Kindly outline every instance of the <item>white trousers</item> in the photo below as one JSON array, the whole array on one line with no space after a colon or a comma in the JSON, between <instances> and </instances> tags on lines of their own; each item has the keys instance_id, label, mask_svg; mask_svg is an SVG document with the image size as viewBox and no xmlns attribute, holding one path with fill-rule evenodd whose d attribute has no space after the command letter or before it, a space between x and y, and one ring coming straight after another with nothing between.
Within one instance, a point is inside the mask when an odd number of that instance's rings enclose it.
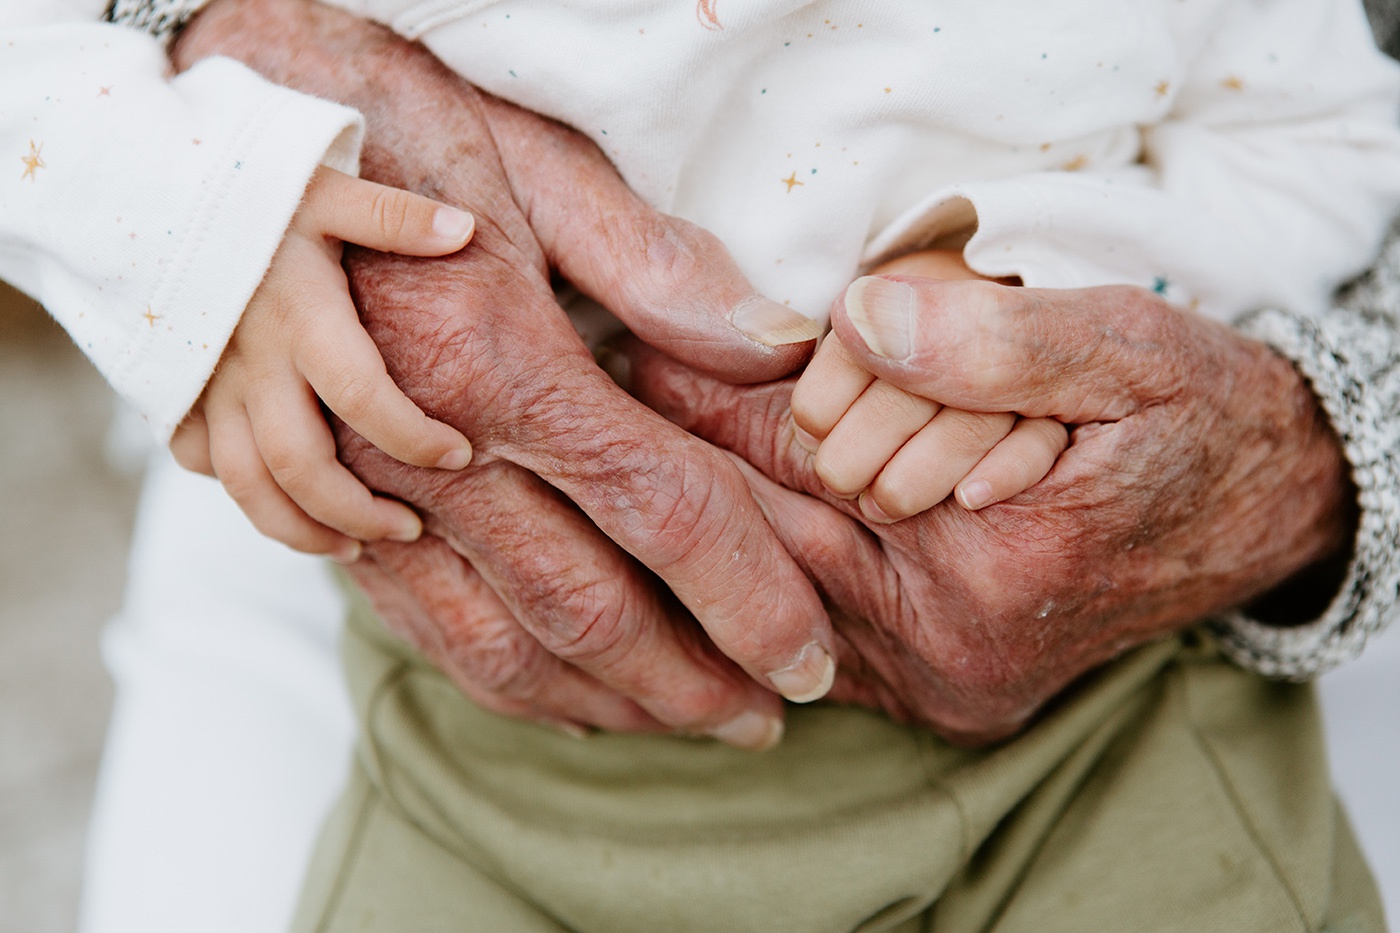
<instances>
[{"instance_id":1,"label":"white trousers","mask_svg":"<svg viewBox=\"0 0 1400 933\"><path fill-rule=\"evenodd\" d=\"M325 564L260 537L214 481L182 471L165 455L154 458L139 508L125 604L104 635L104 654L116 685L116 701L101 768L87 853L79 929L83 933L266 933L286 929L320 823L343 784L353 735L353 722L341 674L337 646L344 604Z\"/></svg>"}]
</instances>

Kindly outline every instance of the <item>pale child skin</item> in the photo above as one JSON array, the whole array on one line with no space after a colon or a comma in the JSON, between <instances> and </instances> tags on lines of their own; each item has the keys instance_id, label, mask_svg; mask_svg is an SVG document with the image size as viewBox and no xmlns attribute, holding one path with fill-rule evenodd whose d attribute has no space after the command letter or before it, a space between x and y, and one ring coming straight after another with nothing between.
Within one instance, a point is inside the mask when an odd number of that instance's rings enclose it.
<instances>
[{"instance_id":1,"label":"pale child skin","mask_svg":"<svg viewBox=\"0 0 1400 933\"><path fill-rule=\"evenodd\" d=\"M895 386L864 369L834 332L827 335L795 387L791 403L796 441L814 455L816 474L833 494L857 501L862 514L872 521L889 523L913 516L952 496L964 507L973 511L1010 498L1042 480L1068 444L1068 429L1051 418L1023 418L1012 412L975 412L951 408ZM900 274L942 279L979 279L954 251L930 250L900 258L851 284L844 297L847 313L855 320L886 284L878 274Z\"/></svg>"},{"instance_id":2,"label":"pale child skin","mask_svg":"<svg viewBox=\"0 0 1400 933\"><path fill-rule=\"evenodd\" d=\"M425 415L393 382L375 345L359 321L340 262L343 242L412 256L443 256L460 250L475 232L472 215L411 193L355 178L323 166L318 170L266 274L243 315L201 397L174 435L170 447L183 467L215 476L261 532L296 549L350 562L358 558L363 540L415 540L422 532L421 519L404 504L376 496L336 460L336 445L320 406L324 404L364 438L397 460L419 466L459 471L471 462L472 446L458 431Z\"/></svg>"}]
</instances>

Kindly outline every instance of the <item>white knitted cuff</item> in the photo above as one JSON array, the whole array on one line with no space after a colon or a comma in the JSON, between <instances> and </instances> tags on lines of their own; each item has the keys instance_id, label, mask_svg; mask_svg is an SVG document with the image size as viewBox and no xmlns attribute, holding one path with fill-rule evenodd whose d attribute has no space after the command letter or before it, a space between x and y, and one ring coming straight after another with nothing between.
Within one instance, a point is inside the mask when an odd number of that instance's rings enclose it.
<instances>
[{"instance_id":1,"label":"white knitted cuff","mask_svg":"<svg viewBox=\"0 0 1400 933\"><path fill-rule=\"evenodd\" d=\"M1310 679L1360 654L1367 640L1390 624L1400 598L1400 225L1396 225L1374 270L1340 295L1337 307L1318 321L1272 310L1254 313L1238 323L1243 333L1267 343L1292 362L1310 383L1343 446L1357 491L1360 517L1352 558L1339 592L1318 620L1296 627L1272 627L1235 611L1212 624L1226 653L1239 664L1269 676L1295 680Z\"/></svg>"}]
</instances>

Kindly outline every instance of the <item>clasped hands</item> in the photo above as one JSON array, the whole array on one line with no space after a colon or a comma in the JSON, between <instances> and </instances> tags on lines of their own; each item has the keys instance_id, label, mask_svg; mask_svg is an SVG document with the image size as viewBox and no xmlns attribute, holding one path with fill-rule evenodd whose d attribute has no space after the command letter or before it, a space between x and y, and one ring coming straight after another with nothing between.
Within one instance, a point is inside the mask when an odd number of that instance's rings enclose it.
<instances>
[{"instance_id":1,"label":"clasped hands","mask_svg":"<svg viewBox=\"0 0 1400 933\"><path fill-rule=\"evenodd\" d=\"M900 276L908 314L882 317L897 333L870 334L868 313L855 324L838 298L832 327L865 367L893 385L962 409L1012 412L1074 426L1069 450L1031 491L978 513L946 503L898 524L875 523L825 489L792 431L790 374L810 355L812 332L800 318L757 296L714 237L639 202L595 148L578 134L474 90L420 48L340 11L294 0L217 0L193 21L174 51L180 68L212 53L236 56L275 81L358 107L368 120L363 176L470 209L477 223L470 249L431 260L348 249L345 260L357 308L393 379L425 413L470 437L475 459L460 472L405 466L339 425L339 458L370 487L414 506L425 532L415 543L373 542L351 570L390 625L486 708L559 726L708 734L741 747L764 748L781 737L782 697L862 702L965 743L1011 735L1078 676L1130 648L1263 592L1340 548L1347 534L1345 463L1315 401L1290 364L1224 326L1172 309L1154 295L1125 287L1055 292ZM599 369L556 303L549 281L553 270L615 313L633 332L618 358L632 397Z\"/></svg>"}]
</instances>

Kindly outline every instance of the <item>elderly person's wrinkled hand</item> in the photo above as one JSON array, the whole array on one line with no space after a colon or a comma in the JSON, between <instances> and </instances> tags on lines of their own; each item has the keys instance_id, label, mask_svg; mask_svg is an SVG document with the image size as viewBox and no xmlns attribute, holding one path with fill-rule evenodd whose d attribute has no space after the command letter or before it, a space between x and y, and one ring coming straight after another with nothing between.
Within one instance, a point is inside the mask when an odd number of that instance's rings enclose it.
<instances>
[{"instance_id":1,"label":"elderly person's wrinkled hand","mask_svg":"<svg viewBox=\"0 0 1400 933\"><path fill-rule=\"evenodd\" d=\"M682 427L744 457L757 500L832 608L843 643L835 698L875 705L962 742L982 742L1012 734L1079 675L1143 642L1180 630L1210 613L1242 604L1340 550L1351 528L1350 489L1340 448L1308 388L1288 362L1224 325L1173 308L1151 293L1123 286L1056 292L892 275L884 288L852 287L833 309L833 329L870 372L908 391L959 408L1056 419L1072 427L1072 444L1041 483L1007 501L973 513L950 501L895 525L863 521L855 503L833 498L816 476L811 455L796 442L788 405L794 379L756 387L728 386L634 342L632 391Z\"/></svg>"},{"instance_id":2,"label":"elderly person's wrinkled hand","mask_svg":"<svg viewBox=\"0 0 1400 933\"><path fill-rule=\"evenodd\" d=\"M820 697L831 683L833 636L818 596L767 526L739 471L724 455L636 403L599 369L556 302L548 279L551 266L616 313L636 333L708 372L747 382L789 373L809 355L816 330L805 318L755 295L718 241L691 225L655 214L626 189L602 155L578 134L480 94L442 67L427 51L346 13L296 0L219 0L193 21L174 52L181 67L211 53L236 56L280 83L357 106L367 118L364 176L469 209L478 221L471 248L437 262L353 250L346 258L356 304L394 379L422 410L465 433L475 449L474 463L461 473L414 468L392 460L342 428L339 456L371 488L401 498L423 512L426 535L416 544L375 543L355 571L390 625L443 667L473 698L498 711L556 722L623 729L670 728L712 735L745 747L766 747L781 735L781 700Z\"/></svg>"}]
</instances>

